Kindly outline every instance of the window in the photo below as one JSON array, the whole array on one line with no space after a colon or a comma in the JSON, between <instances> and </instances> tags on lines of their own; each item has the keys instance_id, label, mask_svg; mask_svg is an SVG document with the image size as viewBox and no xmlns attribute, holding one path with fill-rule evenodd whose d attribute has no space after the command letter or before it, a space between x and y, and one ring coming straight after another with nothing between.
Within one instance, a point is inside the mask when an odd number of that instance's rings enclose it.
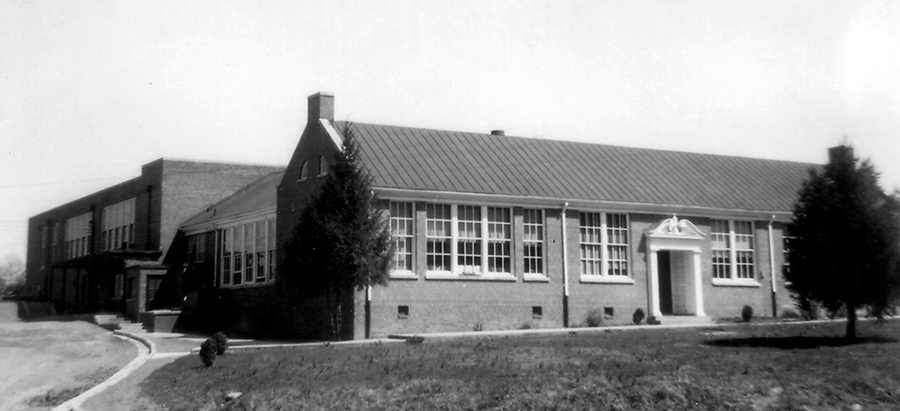
<instances>
[{"instance_id":1,"label":"window","mask_svg":"<svg viewBox=\"0 0 900 411\"><path fill-rule=\"evenodd\" d=\"M482 272L481 261L482 253L481 246L482 242L481 221L481 208L476 206L458 206L457 217L458 240L457 241L457 267L460 272L464 274L475 274Z\"/></svg>"},{"instance_id":2,"label":"window","mask_svg":"<svg viewBox=\"0 0 900 411\"><path fill-rule=\"evenodd\" d=\"M413 231L413 210L412 203L406 202L390 202L390 221L391 233L395 248L395 252L392 264L392 270L401 271L412 271L412 253Z\"/></svg>"},{"instance_id":3,"label":"window","mask_svg":"<svg viewBox=\"0 0 900 411\"><path fill-rule=\"evenodd\" d=\"M721 220L713 220L711 228L712 238L712 257L713 279L726 279L730 278L730 237L729 222Z\"/></svg>"},{"instance_id":4,"label":"window","mask_svg":"<svg viewBox=\"0 0 900 411\"><path fill-rule=\"evenodd\" d=\"M122 298L124 293L124 274L116 274L114 281L115 281L114 286L114 298L118 300Z\"/></svg>"},{"instance_id":5,"label":"window","mask_svg":"<svg viewBox=\"0 0 900 411\"><path fill-rule=\"evenodd\" d=\"M586 276L585 281L595 281L599 279L603 281L629 281L629 245L628 216L624 214L581 212L580 217L580 240L581 262L581 275Z\"/></svg>"},{"instance_id":6,"label":"window","mask_svg":"<svg viewBox=\"0 0 900 411\"><path fill-rule=\"evenodd\" d=\"M129 249L134 247L134 233L135 207L136 199L132 198L103 208L101 220L102 220L101 229L102 248L104 251Z\"/></svg>"},{"instance_id":7,"label":"window","mask_svg":"<svg viewBox=\"0 0 900 411\"><path fill-rule=\"evenodd\" d=\"M91 228L91 213L89 212L66 220L65 233L65 248L66 258L77 258L88 254Z\"/></svg>"},{"instance_id":8,"label":"window","mask_svg":"<svg viewBox=\"0 0 900 411\"><path fill-rule=\"evenodd\" d=\"M602 236L601 213L581 213L580 218L580 238L581 260L581 273L584 275L600 275L602 264Z\"/></svg>"},{"instance_id":9,"label":"window","mask_svg":"<svg viewBox=\"0 0 900 411\"><path fill-rule=\"evenodd\" d=\"M46 256L47 251L48 239L48 228L49 227L45 226L41 228L41 245L40 264L40 268L43 270L46 264L47 254Z\"/></svg>"},{"instance_id":10,"label":"window","mask_svg":"<svg viewBox=\"0 0 900 411\"><path fill-rule=\"evenodd\" d=\"M266 245L267 238L266 221L259 221L255 223L255 229L256 239L255 244L256 256L255 281L259 283L265 282L267 278L266 267L266 253L267 249Z\"/></svg>"},{"instance_id":11,"label":"window","mask_svg":"<svg viewBox=\"0 0 900 411\"><path fill-rule=\"evenodd\" d=\"M461 275L480 276L487 274L511 274L511 261L512 225L510 208L465 205L426 204L427 237L426 254L427 269L431 276ZM515 279L509 276L504 279Z\"/></svg>"},{"instance_id":12,"label":"window","mask_svg":"<svg viewBox=\"0 0 900 411\"><path fill-rule=\"evenodd\" d=\"M533 209L525 209L523 212L523 227L524 235L523 239L524 245L524 274L543 274L543 255L544 225L543 210Z\"/></svg>"},{"instance_id":13,"label":"window","mask_svg":"<svg viewBox=\"0 0 900 411\"><path fill-rule=\"evenodd\" d=\"M487 229L488 233L487 256L487 270L491 273L511 273L511 251L512 233L510 208L487 207Z\"/></svg>"},{"instance_id":14,"label":"window","mask_svg":"<svg viewBox=\"0 0 900 411\"><path fill-rule=\"evenodd\" d=\"M321 177L327 175L328 169L327 161L326 160L325 156L320 155L319 158L319 166L318 177Z\"/></svg>"},{"instance_id":15,"label":"window","mask_svg":"<svg viewBox=\"0 0 900 411\"><path fill-rule=\"evenodd\" d=\"M267 246L267 279L270 281L274 280L275 276L275 268L276 232L276 220L272 219L266 220L267 226L268 239Z\"/></svg>"},{"instance_id":16,"label":"window","mask_svg":"<svg viewBox=\"0 0 900 411\"><path fill-rule=\"evenodd\" d=\"M427 227L426 240L426 257L427 269L431 271L451 271L451 243L452 239L451 228L451 207L448 205L432 204L426 204L426 223Z\"/></svg>"},{"instance_id":17,"label":"window","mask_svg":"<svg viewBox=\"0 0 900 411\"><path fill-rule=\"evenodd\" d=\"M204 262L205 258L205 233L201 233L195 235L189 236L188 241L188 262L193 263L200 263Z\"/></svg>"},{"instance_id":18,"label":"window","mask_svg":"<svg viewBox=\"0 0 900 411\"><path fill-rule=\"evenodd\" d=\"M755 256L754 245L754 226L752 222L746 221L713 220L711 225L712 239L713 280L732 280L755 281L754 261Z\"/></svg>"},{"instance_id":19,"label":"window","mask_svg":"<svg viewBox=\"0 0 900 411\"><path fill-rule=\"evenodd\" d=\"M607 230L607 250L608 261L607 274L611 276L628 276L628 231L627 216L623 214L606 214Z\"/></svg>"},{"instance_id":20,"label":"window","mask_svg":"<svg viewBox=\"0 0 900 411\"><path fill-rule=\"evenodd\" d=\"M298 182L302 182L307 180L308 174L308 160L304 160L301 166L300 173L298 178Z\"/></svg>"},{"instance_id":21,"label":"window","mask_svg":"<svg viewBox=\"0 0 900 411\"><path fill-rule=\"evenodd\" d=\"M264 283L274 280L275 258L275 218L270 218L250 222L219 230L218 235L220 244L217 251L219 262L218 267L222 286L250 286Z\"/></svg>"}]
</instances>

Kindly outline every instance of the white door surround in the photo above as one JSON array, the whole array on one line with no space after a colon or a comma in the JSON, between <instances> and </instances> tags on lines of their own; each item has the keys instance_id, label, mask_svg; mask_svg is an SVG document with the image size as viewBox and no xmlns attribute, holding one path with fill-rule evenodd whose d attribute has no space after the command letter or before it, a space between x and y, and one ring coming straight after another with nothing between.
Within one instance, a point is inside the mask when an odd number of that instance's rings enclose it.
<instances>
[{"instance_id":1,"label":"white door surround","mask_svg":"<svg viewBox=\"0 0 900 411\"><path fill-rule=\"evenodd\" d=\"M660 309L660 296L658 258L658 252L662 250L673 251L671 261L671 269L674 287L676 277L681 279L678 290L673 290L673 300L677 297L679 302L672 301L675 313L690 314L705 318L701 269L701 244L706 235L688 220L680 220L675 216L662 221L652 229L647 232L648 265L650 278L648 290L651 315L658 317L662 316Z\"/></svg>"}]
</instances>

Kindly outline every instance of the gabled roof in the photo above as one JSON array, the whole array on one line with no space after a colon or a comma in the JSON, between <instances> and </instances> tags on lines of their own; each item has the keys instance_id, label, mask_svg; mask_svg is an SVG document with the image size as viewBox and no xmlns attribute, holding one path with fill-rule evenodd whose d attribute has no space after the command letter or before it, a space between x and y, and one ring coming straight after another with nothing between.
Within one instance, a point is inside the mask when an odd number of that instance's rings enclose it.
<instances>
[{"instance_id":1,"label":"gabled roof","mask_svg":"<svg viewBox=\"0 0 900 411\"><path fill-rule=\"evenodd\" d=\"M771 212L790 212L802 183L815 164L624 147L586 143L358 123L336 122L335 127L341 131L350 123L359 144L365 166L374 178L373 185L378 188L500 195L623 203Z\"/></svg>"},{"instance_id":2,"label":"gabled roof","mask_svg":"<svg viewBox=\"0 0 900 411\"><path fill-rule=\"evenodd\" d=\"M181 226L183 228L241 216L265 210L275 210L277 202L277 186L281 181L284 175L284 170L268 174L253 182L203 211L186 220Z\"/></svg>"}]
</instances>

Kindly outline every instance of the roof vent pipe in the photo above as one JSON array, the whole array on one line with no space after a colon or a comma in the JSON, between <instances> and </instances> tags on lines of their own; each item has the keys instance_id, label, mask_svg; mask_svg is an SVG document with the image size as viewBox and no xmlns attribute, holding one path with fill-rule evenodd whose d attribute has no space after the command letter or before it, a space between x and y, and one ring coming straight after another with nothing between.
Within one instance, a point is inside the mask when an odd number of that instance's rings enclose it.
<instances>
[{"instance_id":1,"label":"roof vent pipe","mask_svg":"<svg viewBox=\"0 0 900 411\"><path fill-rule=\"evenodd\" d=\"M492 130L490 134L494 136L505 136L505 131L503 130Z\"/></svg>"}]
</instances>

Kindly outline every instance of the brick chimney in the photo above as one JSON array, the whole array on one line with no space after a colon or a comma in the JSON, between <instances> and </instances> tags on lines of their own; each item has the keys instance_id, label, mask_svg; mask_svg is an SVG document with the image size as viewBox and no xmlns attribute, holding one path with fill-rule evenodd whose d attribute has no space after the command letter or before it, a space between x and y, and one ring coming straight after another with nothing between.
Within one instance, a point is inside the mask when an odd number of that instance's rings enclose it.
<instances>
[{"instance_id":1,"label":"brick chimney","mask_svg":"<svg viewBox=\"0 0 900 411\"><path fill-rule=\"evenodd\" d=\"M847 160L851 163L854 155L853 148L847 145L839 145L828 149L829 159L829 163L835 163L840 160Z\"/></svg>"},{"instance_id":2,"label":"brick chimney","mask_svg":"<svg viewBox=\"0 0 900 411\"><path fill-rule=\"evenodd\" d=\"M334 121L334 94L323 92L319 92L308 97L308 122L318 122L319 119L325 119L329 121Z\"/></svg>"},{"instance_id":3,"label":"brick chimney","mask_svg":"<svg viewBox=\"0 0 900 411\"><path fill-rule=\"evenodd\" d=\"M499 129L497 130L491 130L491 132L490 134L494 136L505 136L505 131L503 130L499 130Z\"/></svg>"}]
</instances>

